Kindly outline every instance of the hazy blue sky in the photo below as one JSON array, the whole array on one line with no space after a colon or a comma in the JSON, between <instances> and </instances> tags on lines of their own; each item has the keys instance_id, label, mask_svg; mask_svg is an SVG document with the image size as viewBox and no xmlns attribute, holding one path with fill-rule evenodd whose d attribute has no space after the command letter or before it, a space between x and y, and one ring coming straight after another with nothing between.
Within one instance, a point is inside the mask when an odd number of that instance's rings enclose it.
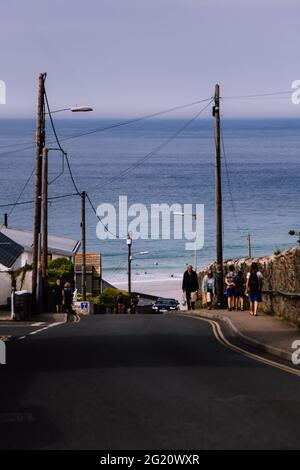
<instances>
[{"instance_id":1,"label":"hazy blue sky","mask_svg":"<svg viewBox=\"0 0 300 470\"><path fill-rule=\"evenodd\" d=\"M2 0L0 10L0 39L1 49L0 78L7 84L7 105L0 105L0 117L19 115L35 116L37 75L45 70L48 74L47 85L52 107L64 107L77 104L89 104L95 107L94 116L127 116L148 112L210 96L215 83L220 82L223 96L290 90L292 80L300 79L299 54L300 0L68 0ZM272 115L299 116L300 106L292 105L290 99L224 101L223 112L226 116L240 115Z\"/></svg>"}]
</instances>

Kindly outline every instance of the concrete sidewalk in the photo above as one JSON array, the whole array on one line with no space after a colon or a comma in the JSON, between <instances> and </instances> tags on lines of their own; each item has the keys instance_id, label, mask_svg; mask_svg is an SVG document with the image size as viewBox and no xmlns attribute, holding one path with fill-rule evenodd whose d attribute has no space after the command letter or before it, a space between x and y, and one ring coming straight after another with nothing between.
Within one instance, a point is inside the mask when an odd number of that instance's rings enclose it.
<instances>
[{"instance_id":1,"label":"concrete sidewalk","mask_svg":"<svg viewBox=\"0 0 300 470\"><path fill-rule=\"evenodd\" d=\"M0 321L9 321L11 318L11 312L9 311L4 310L0 310Z\"/></svg>"},{"instance_id":2,"label":"concrete sidewalk","mask_svg":"<svg viewBox=\"0 0 300 470\"><path fill-rule=\"evenodd\" d=\"M263 351L281 358L285 360L291 361L291 354L295 351L292 347L292 343L296 340L300 340L300 330L294 327L282 320L268 315L260 314L257 317L251 316L249 311L241 311L215 310L200 309L192 311L181 311L180 314L194 314L205 318L219 320L223 321L242 342L248 345L259 349Z\"/></svg>"},{"instance_id":3,"label":"concrete sidewalk","mask_svg":"<svg viewBox=\"0 0 300 470\"><path fill-rule=\"evenodd\" d=\"M37 322L50 322L48 323L57 322L65 322L67 319L67 314L65 313L41 313L41 314L34 316L33 316L27 320L23 320L22 322L28 322L32 323ZM0 310L0 323L1 325L1 321L7 322L8 321L12 321L11 318L11 312L9 311L4 310Z\"/></svg>"}]
</instances>

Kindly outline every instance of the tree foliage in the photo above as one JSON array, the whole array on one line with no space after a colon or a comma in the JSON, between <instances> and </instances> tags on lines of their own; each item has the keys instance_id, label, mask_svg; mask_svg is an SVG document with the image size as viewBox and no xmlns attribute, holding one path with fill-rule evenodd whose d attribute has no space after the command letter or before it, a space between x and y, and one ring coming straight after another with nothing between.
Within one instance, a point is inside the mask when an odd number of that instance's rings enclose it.
<instances>
[{"instance_id":1,"label":"tree foliage","mask_svg":"<svg viewBox=\"0 0 300 470\"><path fill-rule=\"evenodd\" d=\"M61 279L62 283L69 282L74 283L74 266L72 262L67 258L61 257L56 259L49 261L48 266L48 280L50 285L54 285L58 278Z\"/></svg>"}]
</instances>

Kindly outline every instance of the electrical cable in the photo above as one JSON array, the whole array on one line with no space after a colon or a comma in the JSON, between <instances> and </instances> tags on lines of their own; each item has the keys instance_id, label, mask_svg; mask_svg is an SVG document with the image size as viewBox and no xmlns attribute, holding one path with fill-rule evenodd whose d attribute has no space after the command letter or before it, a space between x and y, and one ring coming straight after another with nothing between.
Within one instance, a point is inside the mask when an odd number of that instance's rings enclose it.
<instances>
[{"instance_id":1,"label":"electrical cable","mask_svg":"<svg viewBox=\"0 0 300 470\"><path fill-rule=\"evenodd\" d=\"M252 98L256 98L281 95L290 94L291 94L292 91L290 89L289 91L285 91L269 92L258 94L239 95L228 96L220 97L220 99L237 99Z\"/></svg>"},{"instance_id":2,"label":"electrical cable","mask_svg":"<svg viewBox=\"0 0 300 470\"><path fill-rule=\"evenodd\" d=\"M212 97L203 99L181 105L173 107L160 111L142 116L137 118L133 118L129 120L125 121L121 121L117 123L79 133L70 135L60 139L61 142L67 141L69 140L87 135L93 134L98 132L102 132L116 128L138 122L172 112L190 107L208 101L212 99ZM20 150L14 150L7 152L1 152L0 155L10 153L14 153L19 151L28 150L36 147L29 142L24 142L24 144L19 143L0 147L2 149L11 147L16 146L25 145L26 147ZM53 143L51 140L49 143Z\"/></svg>"},{"instance_id":3,"label":"electrical cable","mask_svg":"<svg viewBox=\"0 0 300 470\"><path fill-rule=\"evenodd\" d=\"M212 102L212 100L204 106L201 110L197 112L195 116L194 116L172 135L154 149L138 160L133 164L126 168L116 175L110 178L104 185L100 184L96 186L96 188L100 186L105 187L110 184L114 181L125 176L129 171L133 170L149 159L155 154L168 144L175 139L189 126L203 113Z\"/></svg>"},{"instance_id":4,"label":"electrical cable","mask_svg":"<svg viewBox=\"0 0 300 470\"><path fill-rule=\"evenodd\" d=\"M119 239L122 238L108 229L107 225L105 225L99 216L98 217L97 211L93 203L90 198L89 194L87 193L86 192L86 197L95 215L99 221L103 226L105 229L105 231L109 233L115 237L115 238Z\"/></svg>"},{"instance_id":5,"label":"electrical cable","mask_svg":"<svg viewBox=\"0 0 300 470\"><path fill-rule=\"evenodd\" d=\"M145 161L154 155L158 151L162 149L165 146L171 141L175 139L181 133L193 122L203 113L212 102L213 101L211 98L210 102L205 105L201 110L197 112L195 116L186 123L174 134L167 139L154 149L132 165L124 170L119 174L109 180L108 180L107 184L110 184L114 179L118 179L120 176L123 177L131 170L139 166ZM108 232L117 238L121 238L118 235L110 231L98 215L95 207L90 198L89 194L86 193L86 196L91 206L91 207L99 221L101 222L107 232Z\"/></svg>"},{"instance_id":6,"label":"electrical cable","mask_svg":"<svg viewBox=\"0 0 300 470\"><path fill-rule=\"evenodd\" d=\"M231 188L231 181L228 167L226 154L224 141L223 134L223 130L221 125L220 123L220 127L221 141L224 159L225 169L227 182L230 199L232 208L232 210L236 226L239 231L242 232L242 230L239 224L237 214L236 208Z\"/></svg>"},{"instance_id":7,"label":"electrical cable","mask_svg":"<svg viewBox=\"0 0 300 470\"><path fill-rule=\"evenodd\" d=\"M14 203L0 204L0 208L10 207L15 206L19 206L28 204L32 204L36 201L32 200L26 200L28 201L23 201L16 203L15 201ZM48 198L48 201L58 200L61 199L74 196L78 196L78 195L77 191L76 193L70 193L62 195L54 196Z\"/></svg>"}]
</instances>

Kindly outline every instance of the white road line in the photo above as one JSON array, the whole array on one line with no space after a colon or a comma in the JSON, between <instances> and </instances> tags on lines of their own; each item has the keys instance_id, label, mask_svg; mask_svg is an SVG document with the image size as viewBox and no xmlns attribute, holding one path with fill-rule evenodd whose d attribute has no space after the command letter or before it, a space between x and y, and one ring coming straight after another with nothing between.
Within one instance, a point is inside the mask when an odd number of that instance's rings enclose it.
<instances>
[{"instance_id":1,"label":"white road line","mask_svg":"<svg viewBox=\"0 0 300 470\"><path fill-rule=\"evenodd\" d=\"M300 377L300 371L293 368L270 359L265 358L258 354L252 353L244 349L229 342L225 337L221 329L221 326L215 321L201 317L193 315L185 315L180 316L188 316L188 317L206 322L210 324L212 328L215 337L218 341L221 344L225 347L242 355L257 361L265 364L279 369L290 374Z\"/></svg>"},{"instance_id":2,"label":"white road line","mask_svg":"<svg viewBox=\"0 0 300 470\"><path fill-rule=\"evenodd\" d=\"M54 327L64 324L68 322L56 322L49 324L42 328L32 331L25 335L18 337L17 340L23 340L30 336L32 336L47 330ZM3 340L8 340L12 337L10 336L0 336L0 339L6 338ZM80 316L77 316L73 323L79 323L81 319L80 320ZM37 326L38 326L37 322L30 326ZM47 324L45 322L41 322L40 325L45 324ZM21 325L24 326L28 326L30 325ZM12 326L10 325L5 325L8 326ZM17 326L19 325L15 325L13 326Z\"/></svg>"},{"instance_id":3,"label":"white road line","mask_svg":"<svg viewBox=\"0 0 300 470\"><path fill-rule=\"evenodd\" d=\"M45 331L51 328L59 325L64 324L64 322L54 322L56 323L52 323L48 325L47 326L37 330L31 332L27 335L34 335L39 333L43 331Z\"/></svg>"}]
</instances>

